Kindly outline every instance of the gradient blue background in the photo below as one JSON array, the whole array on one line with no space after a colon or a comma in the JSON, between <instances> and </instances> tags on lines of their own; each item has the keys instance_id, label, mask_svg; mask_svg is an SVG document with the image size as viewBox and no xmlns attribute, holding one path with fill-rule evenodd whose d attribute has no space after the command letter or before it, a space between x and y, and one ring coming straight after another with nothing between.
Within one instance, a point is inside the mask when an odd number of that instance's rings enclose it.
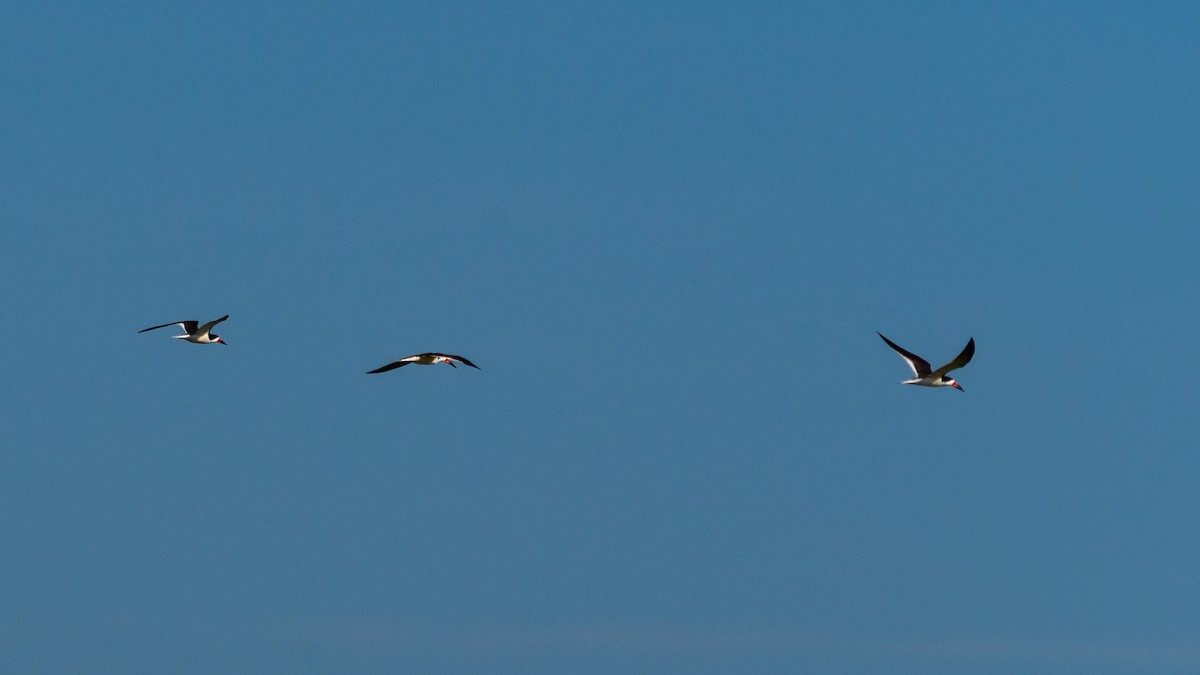
<instances>
[{"instance_id":1,"label":"gradient blue background","mask_svg":"<svg viewBox=\"0 0 1200 675\"><path fill-rule=\"evenodd\" d=\"M8 672L884 673L1190 673L1200 670L1200 507L1196 372L1200 70L1197 5L1161 3L675 3L129 3L8 6L0 26L1 213L0 665ZM898 386L909 372L875 330L939 364L976 338L976 360L957 375L967 392ZM228 347L187 345L143 326L224 315ZM467 355L482 371L442 366L363 374L404 354L433 350Z\"/></svg>"}]
</instances>

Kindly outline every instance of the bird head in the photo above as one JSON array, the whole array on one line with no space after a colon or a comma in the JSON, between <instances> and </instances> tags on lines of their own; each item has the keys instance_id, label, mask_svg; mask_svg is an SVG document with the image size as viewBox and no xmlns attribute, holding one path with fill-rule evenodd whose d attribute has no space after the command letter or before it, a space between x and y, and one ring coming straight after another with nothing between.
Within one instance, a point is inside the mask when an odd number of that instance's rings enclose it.
<instances>
[{"instance_id":1,"label":"bird head","mask_svg":"<svg viewBox=\"0 0 1200 675\"><path fill-rule=\"evenodd\" d=\"M948 382L949 384L960 391L964 391L957 381L950 379Z\"/></svg>"}]
</instances>

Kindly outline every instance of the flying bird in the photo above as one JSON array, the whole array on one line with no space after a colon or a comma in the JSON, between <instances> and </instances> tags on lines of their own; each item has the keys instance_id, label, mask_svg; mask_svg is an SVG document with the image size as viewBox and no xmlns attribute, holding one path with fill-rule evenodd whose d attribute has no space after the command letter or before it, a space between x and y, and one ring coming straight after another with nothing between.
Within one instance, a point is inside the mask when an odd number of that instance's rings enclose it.
<instances>
[{"instance_id":1,"label":"flying bird","mask_svg":"<svg viewBox=\"0 0 1200 675\"><path fill-rule=\"evenodd\" d=\"M179 325L186 333L182 335L172 336L192 343L201 344L208 344L219 343L223 345L228 345L221 337L210 332L216 325L228 319L229 315L224 316L200 326L196 320L173 322L144 329L137 333L141 333L170 326Z\"/></svg>"},{"instance_id":2,"label":"flying bird","mask_svg":"<svg viewBox=\"0 0 1200 675\"><path fill-rule=\"evenodd\" d=\"M481 369L464 357L455 355L438 353L424 353L406 357L383 366L377 369L368 372L367 374L373 374L385 372L411 364L426 365L434 365L440 363L446 363L456 368L455 361L477 369Z\"/></svg>"},{"instance_id":3,"label":"flying bird","mask_svg":"<svg viewBox=\"0 0 1200 675\"><path fill-rule=\"evenodd\" d=\"M953 360L935 370L931 369L930 363L918 356L904 349L881 334L877 333L884 341L904 358L913 371L915 379L907 380L900 383L932 387L938 387L951 386L963 391L958 382L947 376L948 372L962 367L968 364L974 355L975 345L972 337L962 352Z\"/></svg>"}]
</instances>

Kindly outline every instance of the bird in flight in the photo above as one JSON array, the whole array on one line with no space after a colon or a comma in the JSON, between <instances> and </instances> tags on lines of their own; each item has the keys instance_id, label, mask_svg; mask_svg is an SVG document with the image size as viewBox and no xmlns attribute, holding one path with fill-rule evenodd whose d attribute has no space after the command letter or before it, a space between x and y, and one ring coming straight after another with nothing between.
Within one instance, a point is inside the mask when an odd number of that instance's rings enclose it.
<instances>
[{"instance_id":1,"label":"bird in flight","mask_svg":"<svg viewBox=\"0 0 1200 675\"><path fill-rule=\"evenodd\" d=\"M228 345L221 337L210 332L216 325L228 319L229 315L225 316L202 325L195 320L174 322L147 328L137 332L141 333L174 325L180 326L186 334L173 336L197 344L210 344L219 343L223 345Z\"/></svg>"},{"instance_id":2,"label":"bird in flight","mask_svg":"<svg viewBox=\"0 0 1200 675\"><path fill-rule=\"evenodd\" d=\"M904 358L913 371L915 379L907 380L900 383L933 387L953 386L960 391L964 391L960 384L946 374L951 371L962 367L968 364L974 355L975 345L972 337L962 352L953 360L933 371L929 362L899 346L881 334L877 333L884 341Z\"/></svg>"},{"instance_id":3,"label":"bird in flight","mask_svg":"<svg viewBox=\"0 0 1200 675\"><path fill-rule=\"evenodd\" d=\"M446 363L456 368L455 361L477 369L481 369L464 357L455 355L438 353L424 353L405 357L366 373L373 374L385 372L411 364L424 365L434 365L440 363Z\"/></svg>"}]
</instances>

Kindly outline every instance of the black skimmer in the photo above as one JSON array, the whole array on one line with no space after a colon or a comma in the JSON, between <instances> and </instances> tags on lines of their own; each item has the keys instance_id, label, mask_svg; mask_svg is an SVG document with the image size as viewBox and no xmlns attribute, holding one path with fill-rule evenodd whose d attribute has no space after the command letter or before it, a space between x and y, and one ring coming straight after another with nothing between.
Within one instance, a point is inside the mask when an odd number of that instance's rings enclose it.
<instances>
[{"instance_id":1,"label":"black skimmer","mask_svg":"<svg viewBox=\"0 0 1200 675\"><path fill-rule=\"evenodd\" d=\"M178 324L187 334L174 336L175 338L184 339L191 343L202 344L208 344L219 343L223 345L227 345L221 337L210 332L218 324L228 319L229 314L200 326L196 320L167 323L137 331L141 333Z\"/></svg>"},{"instance_id":2,"label":"black skimmer","mask_svg":"<svg viewBox=\"0 0 1200 675\"><path fill-rule=\"evenodd\" d=\"M455 355L438 353L424 353L406 357L383 366L377 369L368 372L367 374L373 374L385 372L411 364L426 365L432 365L440 363L446 363L456 368L455 361L474 368L481 369L464 357Z\"/></svg>"},{"instance_id":3,"label":"black skimmer","mask_svg":"<svg viewBox=\"0 0 1200 675\"><path fill-rule=\"evenodd\" d=\"M953 379L947 376L948 372L962 367L968 364L972 358L975 350L975 345L972 337L962 352L953 360L933 371L929 362L897 345L880 333L877 333L884 341L902 356L914 372L915 379L907 380L900 383L932 387L952 386L963 392L962 387Z\"/></svg>"}]
</instances>

